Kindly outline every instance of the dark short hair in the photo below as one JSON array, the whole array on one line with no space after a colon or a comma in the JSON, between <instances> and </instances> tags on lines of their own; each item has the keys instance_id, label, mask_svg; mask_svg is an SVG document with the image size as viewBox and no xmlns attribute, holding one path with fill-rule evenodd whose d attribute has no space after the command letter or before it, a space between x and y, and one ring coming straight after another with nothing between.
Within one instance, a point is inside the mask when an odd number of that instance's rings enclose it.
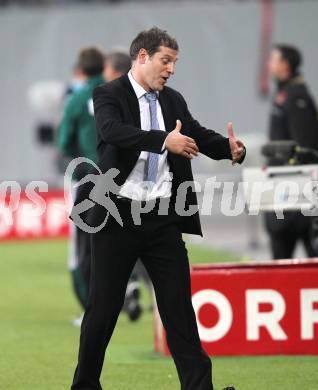
<instances>
[{"instance_id":1,"label":"dark short hair","mask_svg":"<svg viewBox=\"0 0 318 390\"><path fill-rule=\"evenodd\" d=\"M85 74L90 77L99 75L103 72L104 64L104 55L101 50L95 47L82 48L79 54L78 62L78 66L83 72Z\"/></svg>"},{"instance_id":2,"label":"dark short hair","mask_svg":"<svg viewBox=\"0 0 318 390\"><path fill-rule=\"evenodd\" d=\"M298 72L298 70L302 63L302 57L301 53L296 47L288 45L282 44L278 44L274 46L274 49L278 50L281 54L282 58L287 62L290 68L291 73L294 74Z\"/></svg>"},{"instance_id":3,"label":"dark short hair","mask_svg":"<svg viewBox=\"0 0 318 390\"><path fill-rule=\"evenodd\" d=\"M121 51L113 51L106 55L106 61L110 62L115 71L119 72L122 74L127 74L131 67L131 60L130 56L126 53Z\"/></svg>"},{"instance_id":4,"label":"dark short hair","mask_svg":"<svg viewBox=\"0 0 318 390\"><path fill-rule=\"evenodd\" d=\"M178 51L179 49L177 41L173 38L164 30L162 30L157 27L152 27L151 29L140 32L132 42L130 48L130 56L132 60L136 59L140 50L143 49L147 50L150 57L154 55L155 53L159 51L159 47L162 46L170 48L174 50Z\"/></svg>"}]
</instances>

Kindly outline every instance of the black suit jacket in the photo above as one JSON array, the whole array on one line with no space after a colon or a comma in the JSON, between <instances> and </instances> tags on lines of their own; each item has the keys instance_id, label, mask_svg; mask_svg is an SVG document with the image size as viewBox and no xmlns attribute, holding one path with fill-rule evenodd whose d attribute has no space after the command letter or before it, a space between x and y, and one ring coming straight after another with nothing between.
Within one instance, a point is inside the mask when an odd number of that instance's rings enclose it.
<instances>
[{"instance_id":1,"label":"black suit jacket","mask_svg":"<svg viewBox=\"0 0 318 390\"><path fill-rule=\"evenodd\" d=\"M213 130L209 130L202 126L192 116L182 95L174 89L166 87L159 93L159 99L165 123L166 131L156 130L145 131L141 130L139 104L132 86L127 75L118 79L95 88L93 95L95 117L98 134L98 164L103 174L112 168L117 168L120 172L114 180L118 185L124 184L128 176L133 169L139 157L141 151L160 153L164 142L169 132L175 128L177 119L181 119L182 125L181 133L193 138L196 142L200 152L215 160L226 159L231 159L229 140ZM173 176L172 186L173 200L178 186L185 181L192 182L193 178L190 159L168 152L168 160ZM181 227L183 232L202 235L198 211L194 215L181 217ZM87 221L92 226L97 226L105 217L106 209L97 204L89 210ZM197 205L197 197L193 191L189 190L185 196L185 203L186 209L191 205ZM81 200L80 195L77 202Z\"/></svg>"},{"instance_id":2,"label":"black suit jacket","mask_svg":"<svg viewBox=\"0 0 318 390\"><path fill-rule=\"evenodd\" d=\"M288 81L280 84L273 100L272 108L270 118L269 136L270 140L294 140L301 146L318 150L318 122L317 109L314 101L302 77L297 76Z\"/></svg>"}]
</instances>

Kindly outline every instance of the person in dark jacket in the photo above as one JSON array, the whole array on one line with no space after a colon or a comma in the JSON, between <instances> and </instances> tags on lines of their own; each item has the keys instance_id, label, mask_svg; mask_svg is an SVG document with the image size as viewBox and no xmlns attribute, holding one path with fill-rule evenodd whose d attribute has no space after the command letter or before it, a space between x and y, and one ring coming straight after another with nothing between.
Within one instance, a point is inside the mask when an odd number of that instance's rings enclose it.
<instances>
[{"instance_id":1,"label":"person in dark jacket","mask_svg":"<svg viewBox=\"0 0 318 390\"><path fill-rule=\"evenodd\" d=\"M232 124L228 123L228 138L203 126L193 118L183 96L177 91L165 85L174 72L178 55L178 42L165 31L155 27L138 34L131 44L130 53L133 63L131 71L126 75L95 89L93 96L96 125L98 132L98 146L99 168L103 174L92 176L97 185L90 195L89 210L77 199L72 212L73 222L80 222L80 210L88 210L87 224L93 229L102 222L103 228L92 233L92 277L88 308L85 312L81 330L78 364L73 378L72 390L102 390L100 379L105 353L123 303L128 279L138 258L142 260L153 282L159 312L167 333L168 344L176 366L182 390L213 390L210 359L202 349L191 299L190 270L186 247L182 239L182 233L202 234L195 191L186 191L194 187L190 160L200 152L215 160L228 159L234 164L243 162L246 151L243 143L235 137ZM109 172L117 172L111 187L120 187L110 200ZM135 207L144 211L140 217L139 222L135 220Z\"/></svg>"},{"instance_id":2,"label":"person in dark jacket","mask_svg":"<svg viewBox=\"0 0 318 390\"><path fill-rule=\"evenodd\" d=\"M302 58L301 54L297 48L286 45L276 45L272 50L269 63L269 70L277 86L273 100L270 118L269 133L269 137L271 141L285 140L294 140L299 146L311 148L318 150L318 131L317 108L308 88L305 83L300 71L300 67L302 63ZM299 212L286 212L283 219L277 220L275 213L265 213L265 225L270 237L272 253L274 259L292 258L297 241L302 241L305 247L308 257L314 257L315 253L311 245L310 236L311 218L303 215ZM269 165L276 165L274 161L270 161Z\"/></svg>"}]
</instances>

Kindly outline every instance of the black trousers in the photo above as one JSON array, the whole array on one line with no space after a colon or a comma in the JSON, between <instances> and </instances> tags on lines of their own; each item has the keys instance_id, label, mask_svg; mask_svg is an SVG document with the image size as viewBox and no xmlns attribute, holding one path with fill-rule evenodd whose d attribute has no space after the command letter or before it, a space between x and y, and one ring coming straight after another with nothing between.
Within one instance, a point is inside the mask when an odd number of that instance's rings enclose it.
<instances>
[{"instance_id":1,"label":"black trousers","mask_svg":"<svg viewBox=\"0 0 318 390\"><path fill-rule=\"evenodd\" d=\"M288 259L292 258L296 245L300 240L303 244L308 257L315 257L316 253L311 243L310 235L312 218L301 214L301 212L295 211L291 211L289 212L285 212L284 219L277 219L276 214L272 212L265 213L264 219L266 228L269 234L271 248L273 259Z\"/></svg>"},{"instance_id":2,"label":"black trousers","mask_svg":"<svg viewBox=\"0 0 318 390\"><path fill-rule=\"evenodd\" d=\"M287 231L288 232L283 232L276 234L270 234L271 247L273 259L288 259L292 258L295 250L296 245L300 240L303 244L308 257L315 257L316 254L311 244L310 239L310 231L297 234L293 232Z\"/></svg>"},{"instance_id":3,"label":"black trousers","mask_svg":"<svg viewBox=\"0 0 318 390\"><path fill-rule=\"evenodd\" d=\"M103 390L99 380L101 373L106 349L112 335L116 322L124 301L126 287L129 277L138 258L142 261L153 283L160 315L167 333L167 341L175 363L180 381L182 390L213 390L211 375L211 363L210 359L201 348L194 311L192 306L191 297L189 264L186 250L178 224L178 217L170 212L167 216L158 215L154 212L142 215L141 226L134 225L131 219L129 203L119 202L118 206L122 217L125 222L123 228L112 220L106 230L92 234L92 258L89 303L82 322L78 362L73 381L72 390Z\"/></svg>"},{"instance_id":4,"label":"black trousers","mask_svg":"<svg viewBox=\"0 0 318 390\"><path fill-rule=\"evenodd\" d=\"M75 238L75 242L76 254L78 262L78 267L74 270L72 274L73 280L73 286L75 294L82 306L84 310L87 308L88 294L90 275L91 246L91 241L90 234L76 227Z\"/></svg>"}]
</instances>

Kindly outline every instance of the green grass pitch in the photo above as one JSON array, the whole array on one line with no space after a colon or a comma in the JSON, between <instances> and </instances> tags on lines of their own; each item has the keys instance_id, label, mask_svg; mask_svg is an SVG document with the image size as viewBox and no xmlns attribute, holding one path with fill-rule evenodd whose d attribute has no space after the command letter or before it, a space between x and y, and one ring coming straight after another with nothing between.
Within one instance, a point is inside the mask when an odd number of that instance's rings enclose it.
<instances>
[{"instance_id":1,"label":"green grass pitch","mask_svg":"<svg viewBox=\"0 0 318 390\"><path fill-rule=\"evenodd\" d=\"M69 390L75 364L78 346L79 330L70 324L71 319L81 312L71 292L69 276L66 265L67 245L66 241L46 241L22 243L14 242L0 244L0 383L0 390ZM108 390L179 390L176 372L171 359L159 357L153 352L152 317L150 313L146 313L138 323L129 323L125 315L121 315L107 354L102 377L103 387ZM213 358L215 389L219 390L226 385L234 384L238 390L318 390L318 357L294 357L279 356L271 357ZM192 262L231 261L233 257L228 254L214 253L208 250L190 246L189 254Z\"/></svg>"}]
</instances>

